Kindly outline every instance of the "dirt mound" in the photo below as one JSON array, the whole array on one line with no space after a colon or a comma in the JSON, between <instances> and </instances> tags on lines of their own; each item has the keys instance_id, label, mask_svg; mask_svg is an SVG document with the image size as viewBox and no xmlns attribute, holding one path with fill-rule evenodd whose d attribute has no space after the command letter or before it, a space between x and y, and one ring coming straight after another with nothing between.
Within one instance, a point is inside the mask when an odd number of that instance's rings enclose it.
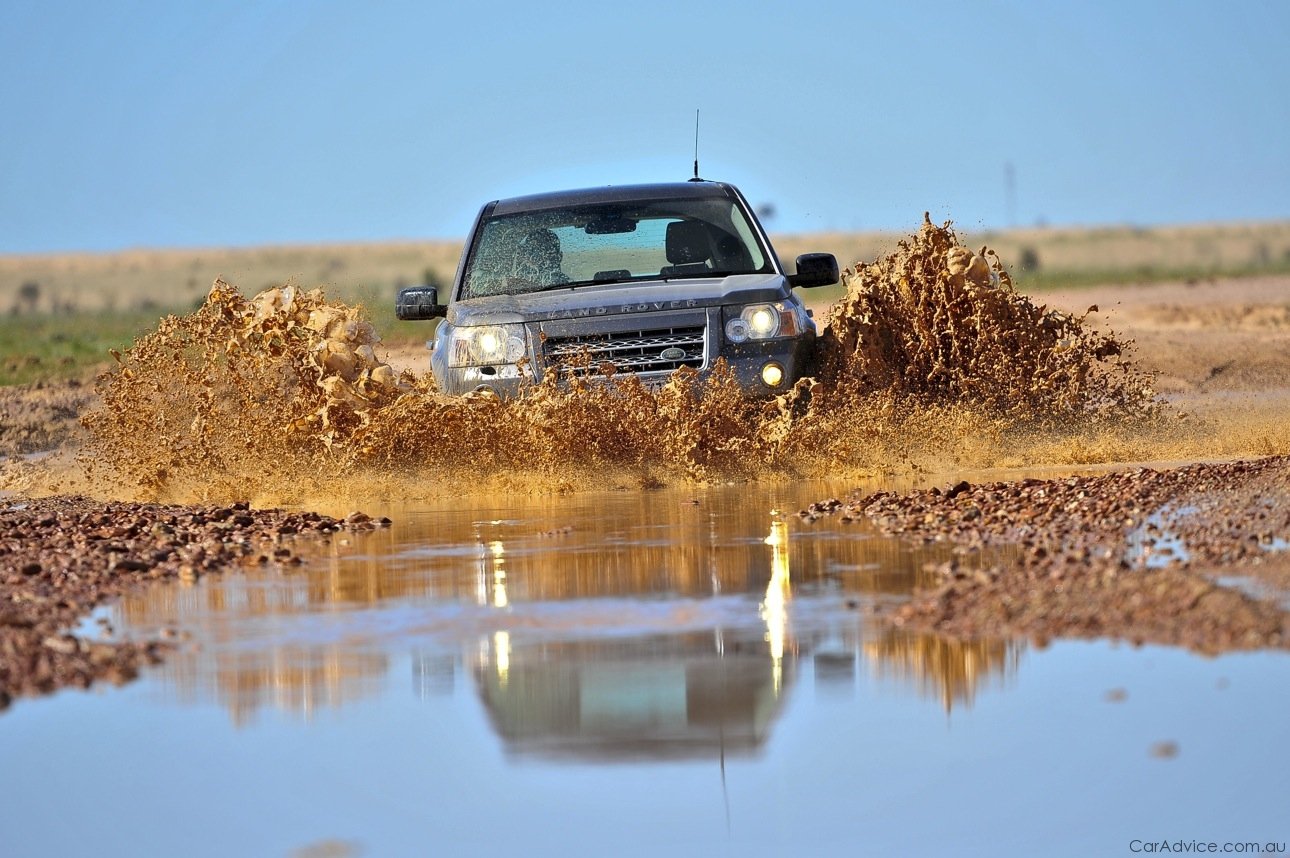
<instances>
[{"instance_id":1,"label":"dirt mound","mask_svg":"<svg viewBox=\"0 0 1290 858\"><path fill-rule=\"evenodd\" d=\"M1199 330L1226 330L1268 332L1281 332L1290 331L1290 305L1274 305L1239 303L1230 305L1212 306L1187 306L1179 304L1167 304L1146 308L1141 311L1145 323L1162 329Z\"/></svg>"},{"instance_id":2,"label":"dirt mound","mask_svg":"<svg viewBox=\"0 0 1290 858\"><path fill-rule=\"evenodd\" d=\"M204 575L246 564L284 569L306 562L321 550L321 538L341 530L364 532L388 525L358 512L341 521L316 514L251 509L244 502L225 507L174 507L129 503L100 503L81 497L59 497L0 505L0 531L5 534L4 552L0 555L0 712L17 696L48 693L65 686L85 688L103 679L118 684L134 678L142 667L159 662L169 644L163 641L109 640L67 632L95 607L156 580L176 579L189 584Z\"/></svg>"}]
</instances>

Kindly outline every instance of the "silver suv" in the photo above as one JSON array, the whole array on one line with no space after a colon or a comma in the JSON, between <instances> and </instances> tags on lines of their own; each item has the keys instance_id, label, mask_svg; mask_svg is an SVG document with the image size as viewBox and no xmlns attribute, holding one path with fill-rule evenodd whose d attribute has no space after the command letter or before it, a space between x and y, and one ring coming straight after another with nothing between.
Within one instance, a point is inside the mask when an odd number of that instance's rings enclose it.
<instances>
[{"instance_id":1,"label":"silver suv","mask_svg":"<svg viewBox=\"0 0 1290 858\"><path fill-rule=\"evenodd\" d=\"M784 390L810 371L817 328L792 288L828 285L839 281L838 263L830 253L799 255L795 274L786 275L762 228L741 193L730 184L695 180L686 182L566 191L494 201L481 208L445 306L432 286L400 290L395 308L399 319L443 319L430 343L432 372L441 390L453 395L485 388L509 396L550 373L595 377L634 372L646 384L663 383L677 369L687 366L704 376L723 358L750 395L767 395Z\"/></svg>"}]
</instances>

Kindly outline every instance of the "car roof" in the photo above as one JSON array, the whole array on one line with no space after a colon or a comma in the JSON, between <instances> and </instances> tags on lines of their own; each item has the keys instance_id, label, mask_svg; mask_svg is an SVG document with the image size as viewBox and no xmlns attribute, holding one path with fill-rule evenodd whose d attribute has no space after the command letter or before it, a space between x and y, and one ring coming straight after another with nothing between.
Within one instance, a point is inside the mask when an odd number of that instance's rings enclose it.
<instances>
[{"instance_id":1,"label":"car roof","mask_svg":"<svg viewBox=\"0 0 1290 858\"><path fill-rule=\"evenodd\" d=\"M491 214L500 215L601 203L615 203L684 198L736 198L737 194L733 187L724 182L692 181L680 182L611 186L550 192L498 200L491 204Z\"/></svg>"}]
</instances>

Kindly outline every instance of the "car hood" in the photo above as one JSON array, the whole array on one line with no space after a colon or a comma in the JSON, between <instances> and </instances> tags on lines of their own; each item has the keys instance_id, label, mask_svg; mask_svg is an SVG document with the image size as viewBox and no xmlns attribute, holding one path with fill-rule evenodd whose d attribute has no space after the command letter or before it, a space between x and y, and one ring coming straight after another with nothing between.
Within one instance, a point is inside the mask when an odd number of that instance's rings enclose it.
<instances>
[{"instance_id":1,"label":"car hood","mask_svg":"<svg viewBox=\"0 0 1290 858\"><path fill-rule=\"evenodd\" d=\"M679 310L732 304L782 300L791 294L786 277L780 274L744 274L723 277L648 281L561 289L517 296L505 295L481 297L453 303L448 307L447 320L456 326L544 321L593 315L598 317L655 311Z\"/></svg>"}]
</instances>

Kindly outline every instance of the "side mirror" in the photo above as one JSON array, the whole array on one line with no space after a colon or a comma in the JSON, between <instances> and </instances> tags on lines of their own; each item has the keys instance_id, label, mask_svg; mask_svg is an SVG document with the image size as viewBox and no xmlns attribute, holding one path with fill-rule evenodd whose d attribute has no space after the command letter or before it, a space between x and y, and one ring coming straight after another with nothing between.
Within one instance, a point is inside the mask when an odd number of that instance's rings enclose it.
<instances>
[{"instance_id":1,"label":"side mirror","mask_svg":"<svg viewBox=\"0 0 1290 858\"><path fill-rule=\"evenodd\" d=\"M404 288L398 292L395 309L397 318L401 320L426 320L445 317L447 313L447 307L438 303L437 287L423 286Z\"/></svg>"},{"instance_id":2,"label":"side mirror","mask_svg":"<svg viewBox=\"0 0 1290 858\"><path fill-rule=\"evenodd\" d=\"M809 253L798 256L796 262L797 273L788 277L791 286L805 288L832 285L840 281L839 266L833 254L827 253Z\"/></svg>"}]
</instances>

